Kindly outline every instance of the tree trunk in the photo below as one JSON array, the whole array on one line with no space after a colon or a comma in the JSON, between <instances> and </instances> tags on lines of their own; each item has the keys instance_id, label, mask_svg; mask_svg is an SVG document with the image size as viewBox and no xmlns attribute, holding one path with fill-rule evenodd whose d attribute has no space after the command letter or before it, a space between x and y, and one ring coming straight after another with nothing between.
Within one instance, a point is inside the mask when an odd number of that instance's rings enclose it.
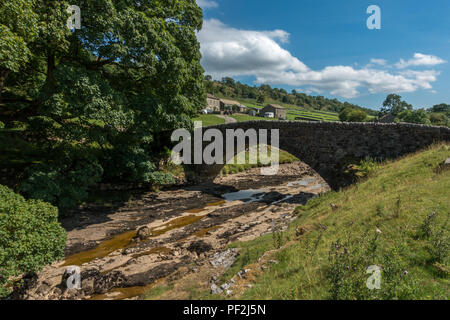
<instances>
[{"instance_id":1,"label":"tree trunk","mask_svg":"<svg viewBox=\"0 0 450 320\"><path fill-rule=\"evenodd\" d=\"M55 68L55 57L53 52L49 52L47 58L47 77L46 81L49 82L53 82L53 75Z\"/></svg>"},{"instance_id":2,"label":"tree trunk","mask_svg":"<svg viewBox=\"0 0 450 320\"><path fill-rule=\"evenodd\" d=\"M7 78L11 70L2 68L0 70L0 97L2 92Z\"/></svg>"}]
</instances>

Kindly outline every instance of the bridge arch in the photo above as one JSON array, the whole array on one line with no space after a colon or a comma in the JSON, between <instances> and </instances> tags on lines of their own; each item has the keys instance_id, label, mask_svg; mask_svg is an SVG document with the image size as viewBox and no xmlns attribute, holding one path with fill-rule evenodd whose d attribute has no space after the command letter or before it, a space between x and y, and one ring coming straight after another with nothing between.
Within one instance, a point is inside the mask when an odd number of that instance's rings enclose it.
<instances>
[{"instance_id":1,"label":"bridge arch","mask_svg":"<svg viewBox=\"0 0 450 320\"><path fill-rule=\"evenodd\" d=\"M380 159L393 159L422 149L436 142L443 141L450 141L450 128L401 123L392 124L372 123L315 122L281 121L249 121L247 122L233 123L202 128L203 132L208 129L213 128L220 130L225 137L226 129L256 129L279 130L279 148L288 152L307 164L326 180L329 185L335 189L344 186L340 175L341 166L345 159L362 159L369 157ZM222 171L223 164L205 165L186 165L187 179L194 182L211 181Z\"/></svg>"}]
</instances>

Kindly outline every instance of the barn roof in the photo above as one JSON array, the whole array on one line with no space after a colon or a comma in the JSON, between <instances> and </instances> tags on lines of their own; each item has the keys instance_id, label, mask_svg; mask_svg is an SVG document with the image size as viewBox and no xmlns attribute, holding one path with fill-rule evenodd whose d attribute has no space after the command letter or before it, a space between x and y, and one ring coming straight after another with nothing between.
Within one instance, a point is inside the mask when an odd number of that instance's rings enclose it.
<instances>
[{"instance_id":1,"label":"barn roof","mask_svg":"<svg viewBox=\"0 0 450 320\"><path fill-rule=\"evenodd\" d=\"M230 105L240 105L240 103L236 101L232 100L225 99L221 99L219 100L225 104Z\"/></svg>"},{"instance_id":2,"label":"barn roof","mask_svg":"<svg viewBox=\"0 0 450 320\"><path fill-rule=\"evenodd\" d=\"M275 104L269 104L265 107L271 107L277 109L282 109L284 110L285 108L279 105Z\"/></svg>"},{"instance_id":3,"label":"barn roof","mask_svg":"<svg viewBox=\"0 0 450 320\"><path fill-rule=\"evenodd\" d=\"M208 98L216 100L220 100L218 98L213 95L208 93L207 95L207 99Z\"/></svg>"}]
</instances>

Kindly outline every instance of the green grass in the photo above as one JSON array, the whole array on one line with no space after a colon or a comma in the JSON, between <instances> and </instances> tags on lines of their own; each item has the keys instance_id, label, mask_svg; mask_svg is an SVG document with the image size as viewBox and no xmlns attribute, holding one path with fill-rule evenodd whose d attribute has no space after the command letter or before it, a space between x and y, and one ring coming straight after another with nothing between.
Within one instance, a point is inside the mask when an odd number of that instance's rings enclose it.
<instances>
[{"instance_id":1,"label":"green grass","mask_svg":"<svg viewBox=\"0 0 450 320\"><path fill-rule=\"evenodd\" d=\"M450 171L437 170L438 164L450 156L450 148L446 145L438 145L422 152L405 157L399 160L378 165L371 172L367 179L339 192L330 192L310 201L296 210L298 217L282 235L284 247L272 256L279 262L257 277L252 287L236 298L251 299L327 299L332 298L359 299L449 299L449 263L448 256L442 261L436 261L430 253L439 249L448 254L450 203ZM266 235L253 241L232 244L242 249L239 258L224 277L230 279L240 268L251 267L265 251L275 248L273 235ZM369 291L364 284L369 275L365 271L370 264L383 266L382 279L382 290ZM428 238L419 236L427 216L434 211L437 217L433 225L434 237ZM330 261L329 256L333 242L342 242L348 252L344 254L342 250ZM300 236L296 235L296 227L306 228L307 232ZM351 263L349 272L344 266ZM445 238L438 238L441 230Z\"/></svg>"},{"instance_id":2,"label":"green grass","mask_svg":"<svg viewBox=\"0 0 450 320\"><path fill-rule=\"evenodd\" d=\"M205 128L205 126L209 126L223 124L225 123L225 120L216 116L217 115L209 114L207 115L200 115L192 120L195 121L201 121L204 123L202 124Z\"/></svg>"},{"instance_id":3,"label":"green grass","mask_svg":"<svg viewBox=\"0 0 450 320\"><path fill-rule=\"evenodd\" d=\"M279 120L275 118L268 118L253 116L241 114L236 114L231 116L231 117L235 119L239 122L251 121L272 120Z\"/></svg>"},{"instance_id":4,"label":"green grass","mask_svg":"<svg viewBox=\"0 0 450 320\"><path fill-rule=\"evenodd\" d=\"M167 286L157 286L149 290L142 298L146 300L151 300L156 298L164 293L173 289L173 286L171 285Z\"/></svg>"},{"instance_id":5,"label":"green grass","mask_svg":"<svg viewBox=\"0 0 450 320\"><path fill-rule=\"evenodd\" d=\"M288 120L297 120L294 118L298 117L302 117L305 120L329 121L339 121L339 118L337 113L326 112L322 111L302 110L288 110L287 115Z\"/></svg>"},{"instance_id":6,"label":"green grass","mask_svg":"<svg viewBox=\"0 0 450 320\"><path fill-rule=\"evenodd\" d=\"M255 99L248 99L228 97L223 97L225 98L235 100L244 105L250 108L260 109L269 104L277 104L282 106L286 109L287 113L287 120L295 121L297 116L298 117L306 118L303 120L298 120L301 121L313 120L318 121L340 121L337 113L331 111L321 110L317 110L309 109L295 105L289 104L284 104L269 98L263 103L257 103ZM239 122L255 120L278 120L278 119L258 117L254 117L247 115L236 114L231 117L235 118ZM215 115L203 115L198 118L194 119L196 120L202 117L212 117ZM213 122L209 125L219 124ZM222 97L222 94L217 96Z\"/></svg>"},{"instance_id":7,"label":"green grass","mask_svg":"<svg viewBox=\"0 0 450 320\"><path fill-rule=\"evenodd\" d=\"M323 114L318 112L306 111L293 111L287 110L287 120L295 121L298 116L304 118L303 121L313 120L320 121L339 121L338 115L336 114L331 115L327 114ZM275 118L267 118L240 114L236 114L231 116L239 122L257 120L257 121L266 120L279 120Z\"/></svg>"},{"instance_id":8,"label":"green grass","mask_svg":"<svg viewBox=\"0 0 450 320\"><path fill-rule=\"evenodd\" d=\"M259 162L255 164L249 164L249 152L246 151L245 154L246 164L236 164L237 160L237 156L232 160L225 165L222 170L222 174L233 174L244 171L251 168L256 167L260 167L265 166ZM283 150L279 150L279 164L286 163L290 163L298 160L298 158ZM268 149L269 151L268 156L270 156L271 145Z\"/></svg>"},{"instance_id":9,"label":"green grass","mask_svg":"<svg viewBox=\"0 0 450 320\"><path fill-rule=\"evenodd\" d=\"M295 105L282 103L269 98L263 103L257 103L255 99L250 99L236 98L228 97L228 99L233 99L237 101L250 108L260 109L269 104L277 104L282 106L286 109L287 113L287 120L295 120L295 117L299 117L299 116L307 118L310 120L331 121L340 121L337 113L331 111L321 110L316 110L310 109ZM270 118L262 118L258 117L252 118L247 118L239 117L238 121L261 120L270 120Z\"/></svg>"}]
</instances>

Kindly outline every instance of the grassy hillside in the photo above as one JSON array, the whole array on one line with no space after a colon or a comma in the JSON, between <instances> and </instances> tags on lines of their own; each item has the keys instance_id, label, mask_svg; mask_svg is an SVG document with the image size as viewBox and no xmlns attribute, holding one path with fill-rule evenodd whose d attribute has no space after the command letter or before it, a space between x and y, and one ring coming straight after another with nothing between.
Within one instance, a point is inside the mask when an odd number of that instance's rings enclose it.
<instances>
[{"instance_id":1,"label":"grassy hillside","mask_svg":"<svg viewBox=\"0 0 450 320\"><path fill-rule=\"evenodd\" d=\"M216 116L217 115L210 114L206 114L208 115L201 115L191 120L196 121L200 121L204 122L202 124L203 126L207 126L223 124L225 123L225 120Z\"/></svg>"},{"instance_id":2,"label":"grassy hillside","mask_svg":"<svg viewBox=\"0 0 450 320\"><path fill-rule=\"evenodd\" d=\"M294 90L288 93L287 91L281 88L273 88L267 84L263 84L258 86L251 86L247 85L228 77L223 78L221 81L215 81L207 76L205 80L205 85L207 92L215 95L219 97L230 97L235 100L243 101L245 100L249 103L259 105L258 101L268 103L286 104L293 105L310 110L317 110L339 112L346 107L358 108L363 110L370 115L378 115L377 111L371 109L365 108L346 102L342 102L337 99L329 99L319 95L308 95Z\"/></svg>"},{"instance_id":3,"label":"grassy hillside","mask_svg":"<svg viewBox=\"0 0 450 320\"><path fill-rule=\"evenodd\" d=\"M450 174L449 170L442 170L439 164L450 156L450 146L439 145L396 161L377 165L368 171L369 177L353 186L338 192L331 192L310 201L296 210L298 217L285 232L266 235L253 241L233 245L242 249L239 258L223 278L228 280L241 269L248 268L255 271L251 279L230 298L260 299L449 299L449 260ZM370 265L381 266L381 290L369 290L366 286L366 281L370 275L365 272ZM267 250L275 250L266 259L276 259L278 264L270 264L270 268L262 273L259 259ZM252 288L246 288L251 282Z\"/></svg>"},{"instance_id":4,"label":"grassy hillside","mask_svg":"<svg viewBox=\"0 0 450 320\"><path fill-rule=\"evenodd\" d=\"M272 99L268 99L265 103L259 104L255 100L251 99L234 99L245 105L251 108L255 108L259 109L270 103L278 104L282 106L286 109L287 113L287 120L294 120L298 117L304 118L301 120L322 121L339 121L338 113L330 111L315 110L294 105L293 104L281 103L278 101ZM262 119L258 117L259 121ZM238 121L242 121L239 118Z\"/></svg>"}]
</instances>

